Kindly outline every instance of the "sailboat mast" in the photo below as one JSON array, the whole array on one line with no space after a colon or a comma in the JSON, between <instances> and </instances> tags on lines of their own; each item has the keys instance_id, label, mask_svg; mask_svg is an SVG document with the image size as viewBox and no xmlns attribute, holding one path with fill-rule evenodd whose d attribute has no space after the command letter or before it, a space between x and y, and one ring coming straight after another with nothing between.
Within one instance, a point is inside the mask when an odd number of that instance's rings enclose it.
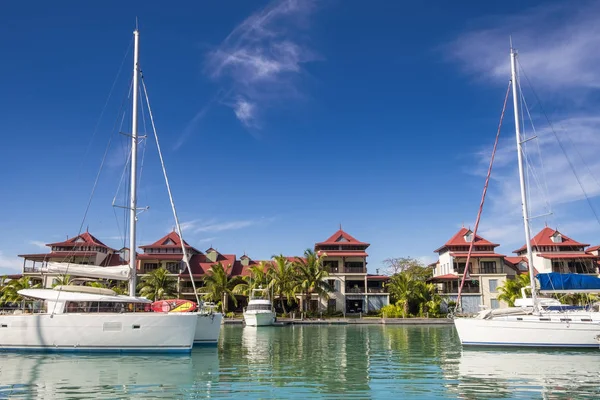
<instances>
[{"instance_id":1,"label":"sailboat mast","mask_svg":"<svg viewBox=\"0 0 600 400\"><path fill-rule=\"evenodd\" d=\"M517 52L511 46L511 74L513 98L515 128L517 147L518 165L523 216L528 264L532 296L534 307L536 303L535 281L530 233L527 199L524 174L522 141L521 137L519 109L517 85L517 68L516 64Z\"/></svg>"},{"instance_id":2,"label":"sailboat mast","mask_svg":"<svg viewBox=\"0 0 600 400\"><path fill-rule=\"evenodd\" d=\"M137 127L138 117L137 113L138 97L138 80L139 36L139 32L136 27L134 31L134 52L133 75L132 102L132 120L131 143L132 150L131 157L131 163L130 167L131 171L130 194L130 241L129 261L131 273L131 277L129 281L129 296L135 296L136 292L136 233L137 211L137 148L138 140Z\"/></svg>"}]
</instances>

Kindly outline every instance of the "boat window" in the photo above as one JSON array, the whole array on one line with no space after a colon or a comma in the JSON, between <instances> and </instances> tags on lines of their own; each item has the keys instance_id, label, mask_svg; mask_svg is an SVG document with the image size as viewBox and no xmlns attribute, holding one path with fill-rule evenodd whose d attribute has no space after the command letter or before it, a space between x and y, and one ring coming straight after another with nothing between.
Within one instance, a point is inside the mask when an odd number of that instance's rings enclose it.
<instances>
[{"instance_id":1,"label":"boat window","mask_svg":"<svg viewBox=\"0 0 600 400\"><path fill-rule=\"evenodd\" d=\"M140 303L103 302L68 302L66 310L67 313L112 313L135 312L142 312L147 311L145 305Z\"/></svg>"},{"instance_id":2,"label":"boat window","mask_svg":"<svg viewBox=\"0 0 600 400\"><path fill-rule=\"evenodd\" d=\"M271 311L271 305L267 304L251 304L247 306L247 311L264 310Z\"/></svg>"}]
</instances>

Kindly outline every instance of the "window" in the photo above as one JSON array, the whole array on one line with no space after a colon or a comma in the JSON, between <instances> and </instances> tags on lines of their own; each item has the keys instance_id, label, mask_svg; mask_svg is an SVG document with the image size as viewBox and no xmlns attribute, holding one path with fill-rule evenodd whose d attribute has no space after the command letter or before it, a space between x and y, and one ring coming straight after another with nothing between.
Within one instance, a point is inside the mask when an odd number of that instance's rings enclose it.
<instances>
[{"instance_id":1,"label":"window","mask_svg":"<svg viewBox=\"0 0 600 400\"><path fill-rule=\"evenodd\" d=\"M332 290L335 290L335 284L336 280L335 279L331 279L327 281L328 284Z\"/></svg>"},{"instance_id":2,"label":"window","mask_svg":"<svg viewBox=\"0 0 600 400\"><path fill-rule=\"evenodd\" d=\"M455 262L454 265L454 269L459 271L458 272L458 273L463 274L465 269L466 263L459 263ZM472 271L472 264L470 261L469 266L469 270Z\"/></svg>"},{"instance_id":3,"label":"window","mask_svg":"<svg viewBox=\"0 0 600 400\"><path fill-rule=\"evenodd\" d=\"M166 268L169 272L173 273L177 273L179 270L179 262L167 262L166 264Z\"/></svg>"},{"instance_id":4,"label":"window","mask_svg":"<svg viewBox=\"0 0 600 400\"><path fill-rule=\"evenodd\" d=\"M491 308L494 309L498 309L499 307L499 300L497 299L493 299L489 300L491 301Z\"/></svg>"},{"instance_id":5,"label":"window","mask_svg":"<svg viewBox=\"0 0 600 400\"><path fill-rule=\"evenodd\" d=\"M335 311L336 309L336 299L328 299L327 309L330 313Z\"/></svg>"},{"instance_id":6,"label":"window","mask_svg":"<svg viewBox=\"0 0 600 400\"><path fill-rule=\"evenodd\" d=\"M248 304L247 310L249 311L253 310L254 311L260 311L258 310L265 311L271 311L272 308L270 304L250 304L249 306Z\"/></svg>"},{"instance_id":7,"label":"window","mask_svg":"<svg viewBox=\"0 0 600 400\"><path fill-rule=\"evenodd\" d=\"M350 273L363 273L364 271L364 266L362 262L346 262L345 265L345 272Z\"/></svg>"},{"instance_id":8,"label":"window","mask_svg":"<svg viewBox=\"0 0 600 400\"><path fill-rule=\"evenodd\" d=\"M156 263L144 263L143 266L143 272L149 272L158 268L158 264Z\"/></svg>"},{"instance_id":9,"label":"window","mask_svg":"<svg viewBox=\"0 0 600 400\"><path fill-rule=\"evenodd\" d=\"M494 261L481 261L480 264L481 273L498 273L496 266L496 262Z\"/></svg>"},{"instance_id":10,"label":"window","mask_svg":"<svg viewBox=\"0 0 600 400\"><path fill-rule=\"evenodd\" d=\"M332 273L337 273L338 271L338 266L339 262L338 261L334 261L328 260L326 262L325 260L323 266L324 264L325 269L329 269L327 270Z\"/></svg>"},{"instance_id":11,"label":"window","mask_svg":"<svg viewBox=\"0 0 600 400\"><path fill-rule=\"evenodd\" d=\"M498 284L498 280L496 279L490 279L489 282L489 287L490 293L496 293L497 291Z\"/></svg>"}]
</instances>

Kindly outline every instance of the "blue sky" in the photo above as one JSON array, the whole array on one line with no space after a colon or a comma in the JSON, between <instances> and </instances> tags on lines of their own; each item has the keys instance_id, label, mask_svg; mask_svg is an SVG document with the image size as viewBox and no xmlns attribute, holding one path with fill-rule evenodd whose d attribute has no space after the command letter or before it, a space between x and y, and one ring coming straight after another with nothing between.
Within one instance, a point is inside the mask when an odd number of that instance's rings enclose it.
<instances>
[{"instance_id":1,"label":"blue sky","mask_svg":"<svg viewBox=\"0 0 600 400\"><path fill-rule=\"evenodd\" d=\"M547 199L554 214L534 221L534 231L547 224L580 241L598 245L600 226L544 118L541 104L551 119L594 209L599 209L598 108L600 28L598 3L528 2L405 2L324 1L178 2L176 7L158 1L126 2L3 3L0 18L0 75L2 203L0 210L0 271L13 271L22 265L16 254L42 252L43 244L76 235L108 140L114 138L84 225L108 245L120 248L124 213L111 207L124 166L126 139L114 131L131 73L131 33L138 16L141 34L141 61L174 195L186 240L203 251L211 245L223 252L263 259L277 253L297 256L341 227L356 238L370 243L369 269L372 273L388 257L410 256L433 262L435 250L464 225L473 225L508 79L508 36L512 35L523 67L542 103L523 85L538 139L528 143L532 168L532 214L545 214ZM515 162L512 109L507 110L499 153L479 233L503 245L499 250L507 255L523 243ZM148 141L138 205L151 207L139 217L139 244L154 242L174 225L154 145ZM104 113L100 116L114 80L115 86ZM525 121L527 136L533 135L529 121ZM127 120L116 131L130 130Z\"/></svg>"}]
</instances>

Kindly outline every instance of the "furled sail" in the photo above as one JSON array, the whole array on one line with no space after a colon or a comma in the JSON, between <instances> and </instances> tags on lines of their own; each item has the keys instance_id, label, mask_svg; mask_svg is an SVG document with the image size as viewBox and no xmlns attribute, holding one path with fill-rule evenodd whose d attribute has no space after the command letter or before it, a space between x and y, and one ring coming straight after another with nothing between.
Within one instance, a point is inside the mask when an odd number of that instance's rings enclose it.
<instances>
[{"instance_id":1,"label":"furled sail","mask_svg":"<svg viewBox=\"0 0 600 400\"><path fill-rule=\"evenodd\" d=\"M590 292L600 292L600 279L596 276L572 273L538 273L537 277L540 283L540 291L549 293Z\"/></svg>"},{"instance_id":2,"label":"furled sail","mask_svg":"<svg viewBox=\"0 0 600 400\"><path fill-rule=\"evenodd\" d=\"M84 265L67 263L53 262L48 262L46 266L42 271L49 273L68 274L74 276L104 279L121 280L126 281L130 279L131 273L130 269L128 265L124 265L105 267L93 265Z\"/></svg>"}]
</instances>

